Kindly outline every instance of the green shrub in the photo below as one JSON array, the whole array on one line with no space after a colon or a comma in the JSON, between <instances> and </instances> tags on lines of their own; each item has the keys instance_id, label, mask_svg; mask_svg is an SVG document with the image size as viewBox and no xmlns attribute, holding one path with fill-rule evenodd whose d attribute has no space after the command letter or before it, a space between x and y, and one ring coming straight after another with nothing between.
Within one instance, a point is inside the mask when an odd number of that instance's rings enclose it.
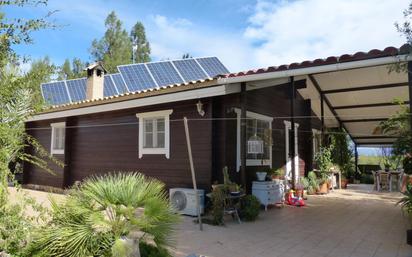
<instances>
[{"instance_id":1,"label":"green shrub","mask_svg":"<svg viewBox=\"0 0 412 257\"><path fill-rule=\"evenodd\" d=\"M172 257L168 251L162 248L158 248L152 245L142 242L140 242L139 246L141 257Z\"/></svg>"},{"instance_id":2,"label":"green shrub","mask_svg":"<svg viewBox=\"0 0 412 257\"><path fill-rule=\"evenodd\" d=\"M374 184L374 182L373 175L367 174L361 174L360 183L363 184Z\"/></svg>"},{"instance_id":3,"label":"green shrub","mask_svg":"<svg viewBox=\"0 0 412 257\"><path fill-rule=\"evenodd\" d=\"M211 202L212 208L211 206L212 224L215 225L222 225L223 223L223 219L224 199L226 193L223 184L222 186L218 186L212 190Z\"/></svg>"},{"instance_id":4,"label":"green shrub","mask_svg":"<svg viewBox=\"0 0 412 257\"><path fill-rule=\"evenodd\" d=\"M260 202L255 196L251 195L246 196L240 200L240 212L239 214L242 219L246 221L255 221L258 216L260 211L260 207L261 203Z\"/></svg>"},{"instance_id":5,"label":"green shrub","mask_svg":"<svg viewBox=\"0 0 412 257\"><path fill-rule=\"evenodd\" d=\"M63 203L52 202L51 220L45 226L40 229L30 245L30 256L112 256L112 249L119 253L128 249L121 250L122 244L115 244L119 239L124 238L155 243L161 250L168 246L173 246L173 238L175 226L179 219L170 205L164 189L164 184L157 180L146 177L138 173L117 173L88 179L78 186L72 189Z\"/></svg>"}]
</instances>

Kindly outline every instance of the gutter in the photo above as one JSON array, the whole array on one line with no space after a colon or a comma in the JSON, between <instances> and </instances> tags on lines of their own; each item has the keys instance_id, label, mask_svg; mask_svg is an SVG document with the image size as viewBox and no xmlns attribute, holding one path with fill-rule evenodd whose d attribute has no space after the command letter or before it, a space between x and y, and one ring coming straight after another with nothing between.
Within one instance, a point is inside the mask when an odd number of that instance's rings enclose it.
<instances>
[{"instance_id":1,"label":"gutter","mask_svg":"<svg viewBox=\"0 0 412 257\"><path fill-rule=\"evenodd\" d=\"M287 77L304 75L321 73L339 71L360 68L370 67L403 62L412 61L412 55L396 55L398 56L393 56L363 60L359 61L351 61L333 64L316 66L315 67L299 68L281 71L268 72L256 74L247 75L243 75L236 77L222 78L218 78L217 83L220 84L226 84L243 82L247 82L259 80L273 79Z\"/></svg>"}]
</instances>

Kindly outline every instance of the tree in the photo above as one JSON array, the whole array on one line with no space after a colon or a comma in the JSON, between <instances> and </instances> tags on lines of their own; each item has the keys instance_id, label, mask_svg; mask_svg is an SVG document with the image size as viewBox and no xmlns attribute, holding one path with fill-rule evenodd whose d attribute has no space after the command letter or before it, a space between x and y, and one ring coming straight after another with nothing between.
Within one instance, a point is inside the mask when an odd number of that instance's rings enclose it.
<instances>
[{"instance_id":1,"label":"tree","mask_svg":"<svg viewBox=\"0 0 412 257\"><path fill-rule=\"evenodd\" d=\"M70 78L74 75L73 74L70 61L69 59L65 59L65 61L63 65L61 66L58 77L59 80L65 80Z\"/></svg>"},{"instance_id":2,"label":"tree","mask_svg":"<svg viewBox=\"0 0 412 257\"><path fill-rule=\"evenodd\" d=\"M108 16L105 21L106 31L104 37L99 40L93 40L90 52L92 56L95 60L103 61L105 67L110 73L117 72L117 65L126 64L131 63L132 57L132 44L127 32L123 27L121 21L117 17L113 10Z\"/></svg>"},{"instance_id":3,"label":"tree","mask_svg":"<svg viewBox=\"0 0 412 257\"><path fill-rule=\"evenodd\" d=\"M73 77L71 78L75 78L86 77L86 73L85 69L88 65L88 63L82 61L78 58L74 58L72 62L72 69Z\"/></svg>"},{"instance_id":4,"label":"tree","mask_svg":"<svg viewBox=\"0 0 412 257\"><path fill-rule=\"evenodd\" d=\"M182 55L182 59L186 59L193 58L189 53L184 54Z\"/></svg>"},{"instance_id":5,"label":"tree","mask_svg":"<svg viewBox=\"0 0 412 257\"><path fill-rule=\"evenodd\" d=\"M58 76L58 79L61 80L74 79L84 77L86 76L86 71L84 71L84 69L87 65L87 64L83 62L78 58L74 58L71 63L69 59L66 59L64 63L60 68Z\"/></svg>"},{"instance_id":6,"label":"tree","mask_svg":"<svg viewBox=\"0 0 412 257\"><path fill-rule=\"evenodd\" d=\"M47 58L33 63L29 72L23 74L18 63L19 57L13 50L16 45L32 43L31 32L42 29L52 27L45 17L36 19L6 19L5 14L0 12L0 139L0 249L13 256L19 256L32 237L32 227L34 219L25 213L29 199L23 196L23 201L16 203L8 202L8 180L13 180L13 174L10 169L11 163L25 161L39 166L50 171L44 157L50 157L48 153L36 140L26 133L25 122L31 115L42 108L42 100L39 96L39 82L48 78L53 68ZM48 1L38 0L17 0L13 1L0 1L0 6L14 6L23 7L28 5L33 6L41 6ZM32 146L38 155L34 156L24 152L24 147Z\"/></svg>"},{"instance_id":7,"label":"tree","mask_svg":"<svg viewBox=\"0 0 412 257\"><path fill-rule=\"evenodd\" d=\"M55 74L56 69L57 69L55 65L51 63L50 59L47 56L41 59L35 60L31 63L30 69L25 76L30 77L27 83L30 83L29 87L32 91L32 96L35 102L41 104L43 103L43 98L41 94L40 85L42 83L49 82Z\"/></svg>"},{"instance_id":8,"label":"tree","mask_svg":"<svg viewBox=\"0 0 412 257\"><path fill-rule=\"evenodd\" d=\"M145 30L144 26L141 22L137 22L132 29L131 33L130 34L131 40L133 43L133 52L134 62L139 63L149 62L151 61L150 54L151 52L150 45L146 38Z\"/></svg>"}]
</instances>

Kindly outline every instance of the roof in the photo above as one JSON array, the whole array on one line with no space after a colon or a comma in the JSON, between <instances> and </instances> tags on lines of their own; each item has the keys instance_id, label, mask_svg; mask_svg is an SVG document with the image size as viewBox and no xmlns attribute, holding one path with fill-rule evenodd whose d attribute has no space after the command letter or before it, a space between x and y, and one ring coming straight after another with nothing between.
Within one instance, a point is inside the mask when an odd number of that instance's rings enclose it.
<instances>
[{"instance_id":1,"label":"roof","mask_svg":"<svg viewBox=\"0 0 412 257\"><path fill-rule=\"evenodd\" d=\"M150 91L157 91L166 88L204 82L212 80L217 75L230 72L216 57L201 57L199 58L188 58L184 59L122 65L117 66L119 73L105 75L103 85L103 98L98 100L103 100L108 98L117 97L124 95L144 93ZM85 101L90 102L86 97L86 78L79 78L77 79L66 80L44 83L41 85L42 95L46 102L50 104L49 109L57 108L61 106L76 105ZM96 62L86 69L92 69L98 67L103 68L100 62Z\"/></svg>"},{"instance_id":2,"label":"roof","mask_svg":"<svg viewBox=\"0 0 412 257\"><path fill-rule=\"evenodd\" d=\"M306 68L326 65L349 62L365 60L399 55L407 54L411 52L411 45L405 44L399 48L393 47L394 46L387 47L383 50L373 49L367 52L358 52L354 54L345 54L338 56L330 56L326 58L321 58L313 60L306 60L298 63L298 62L276 66L271 66L264 68L253 69L239 72L224 74L218 77L222 78L226 78L239 77L251 75L290 70Z\"/></svg>"}]
</instances>

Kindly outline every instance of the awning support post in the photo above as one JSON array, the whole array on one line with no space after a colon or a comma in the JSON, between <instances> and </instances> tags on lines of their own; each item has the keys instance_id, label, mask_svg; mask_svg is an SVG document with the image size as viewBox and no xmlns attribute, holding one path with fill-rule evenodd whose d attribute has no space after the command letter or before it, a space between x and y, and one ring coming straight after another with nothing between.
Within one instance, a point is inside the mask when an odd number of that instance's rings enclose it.
<instances>
[{"instance_id":1,"label":"awning support post","mask_svg":"<svg viewBox=\"0 0 412 257\"><path fill-rule=\"evenodd\" d=\"M240 170L241 182L244 189L247 190L246 185L247 187L246 176L246 140L247 142L246 133L246 124L247 126L246 114L247 110L246 109L246 99L247 101L246 94L246 83L242 81L241 85L240 100L241 111L240 124L241 124L240 129L240 150L241 166Z\"/></svg>"},{"instance_id":2,"label":"awning support post","mask_svg":"<svg viewBox=\"0 0 412 257\"><path fill-rule=\"evenodd\" d=\"M295 158L296 154L295 143L295 117L294 119L295 113L295 103L296 91L294 77L292 77L294 76L290 77L290 91L291 89L290 96L290 119L291 125L290 136L291 140L289 140L290 148L291 150L289 154L291 155L291 159L292 183L292 187L294 190L296 181Z\"/></svg>"},{"instance_id":3,"label":"awning support post","mask_svg":"<svg viewBox=\"0 0 412 257\"><path fill-rule=\"evenodd\" d=\"M358 170L358 146L355 142L354 146L355 156L355 174Z\"/></svg>"},{"instance_id":4,"label":"awning support post","mask_svg":"<svg viewBox=\"0 0 412 257\"><path fill-rule=\"evenodd\" d=\"M324 146L325 137L324 130L325 126L324 113L324 95L322 92L320 95L321 118L321 146Z\"/></svg>"},{"instance_id":5,"label":"awning support post","mask_svg":"<svg viewBox=\"0 0 412 257\"><path fill-rule=\"evenodd\" d=\"M408 79L409 97L409 113L412 113L412 63L410 60L408 63ZM412 118L410 115L409 119L410 123L410 128L412 131Z\"/></svg>"}]
</instances>

